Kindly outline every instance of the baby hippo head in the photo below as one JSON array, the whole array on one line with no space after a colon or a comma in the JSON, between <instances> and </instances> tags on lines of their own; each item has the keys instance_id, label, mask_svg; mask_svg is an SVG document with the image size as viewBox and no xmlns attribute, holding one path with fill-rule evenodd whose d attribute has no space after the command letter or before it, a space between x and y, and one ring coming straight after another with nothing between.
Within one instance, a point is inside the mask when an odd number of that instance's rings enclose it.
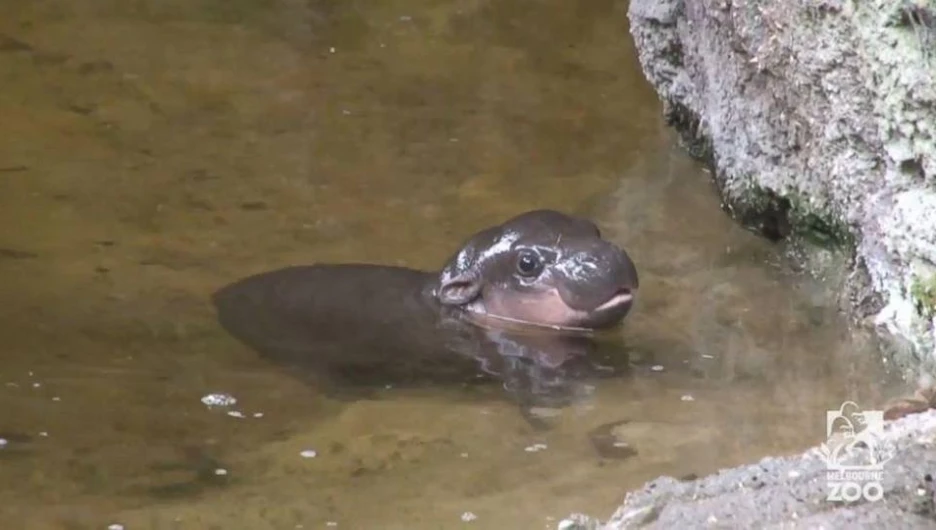
<instances>
[{"instance_id":1,"label":"baby hippo head","mask_svg":"<svg viewBox=\"0 0 936 530\"><path fill-rule=\"evenodd\" d=\"M507 323L563 329L595 329L613 326L624 318L632 306L638 287L637 270L626 252L602 238L599 229L590 221L550 210L539 210L525 213L474 235L441 271L435 294L441 304L463 308L473 319L489 324Z\"/></svg>"}]
</instances>

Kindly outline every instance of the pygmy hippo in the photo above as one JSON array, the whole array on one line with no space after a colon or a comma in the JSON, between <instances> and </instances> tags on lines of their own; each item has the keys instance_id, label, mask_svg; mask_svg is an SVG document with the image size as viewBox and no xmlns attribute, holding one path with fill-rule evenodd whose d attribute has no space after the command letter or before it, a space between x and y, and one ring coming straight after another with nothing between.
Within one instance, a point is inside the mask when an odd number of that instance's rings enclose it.
<instances>
[{"instance_id":1,"label":"pygmy hippo","mask_svg":"<svg viewBox=\"0 0 936 530\"><path fill-rule=\"evenodd\" d=\"M615 325L624 319L634 302L638 287L637 270L626 252L602 238L595 223L548 209L524 213L472 236L437 274L398 267L361 264L325 264L289 267L248 277L222 288L212 296L222 325L235 337L267 356L319 376L326 372L331 380L376 385L469 379L485 373L505 380L504 366L516 366L504 356L522 357L554 374L570 357L579 357L582 350L569 336Z\"/></svg>"}]
</instances>

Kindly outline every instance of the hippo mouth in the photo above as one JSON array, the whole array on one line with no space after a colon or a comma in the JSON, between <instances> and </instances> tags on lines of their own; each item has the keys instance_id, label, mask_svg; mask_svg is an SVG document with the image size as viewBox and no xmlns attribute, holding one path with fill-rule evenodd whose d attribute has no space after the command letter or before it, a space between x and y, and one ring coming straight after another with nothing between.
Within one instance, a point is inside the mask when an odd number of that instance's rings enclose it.
<instances>
[{"instance_id":1,"label":"hippo mouth","mask_svg":"<svg viewBox=\"0 0 936 530\"><path fill-rule=\"evenodd\" d=\"M595 308L595 311L602 312L615 309L632 303L634 296L632 289L628 288L620 288L606 301Z\"/></svg>"},{"instance_id":2,"label":"hippo mouth","mask_svg":"<svg viewBox=\"0 0 936 530\"><path fill-rule=\"evenodd\" d=\"M545 328L559 331L590 332L613 325L629 312L635 296L634 288L620 287L598 305L581 303L574 305L563 298L558 289L553 288L534 295L527 294L522 298L508 295L504 296L502 292L489 293L487 299L477 304L472 304L463 308L477 320L488 321L485 323L499 328L505 325L514 330L516 325L522 328Z\"/></svg>"}]
</instances>

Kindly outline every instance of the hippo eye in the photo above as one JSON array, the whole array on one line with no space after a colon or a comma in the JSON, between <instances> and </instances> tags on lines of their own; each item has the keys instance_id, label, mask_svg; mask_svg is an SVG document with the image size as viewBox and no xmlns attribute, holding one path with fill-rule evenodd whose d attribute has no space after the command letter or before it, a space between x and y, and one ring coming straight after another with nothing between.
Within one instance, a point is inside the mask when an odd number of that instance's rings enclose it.
<instances>
[{"instance_id":1,"label":"hippo eye","mask_svg":"<svg viewBox=\"0 0 936 530\"><path fill-rule=\"evenodd\" d=\"M536 276L541 272L543 265L542 261L538 255L531 251L522 251L519 255L516 266L519 274L525 277L532 277Z\"/></svg>"}]
</instances>

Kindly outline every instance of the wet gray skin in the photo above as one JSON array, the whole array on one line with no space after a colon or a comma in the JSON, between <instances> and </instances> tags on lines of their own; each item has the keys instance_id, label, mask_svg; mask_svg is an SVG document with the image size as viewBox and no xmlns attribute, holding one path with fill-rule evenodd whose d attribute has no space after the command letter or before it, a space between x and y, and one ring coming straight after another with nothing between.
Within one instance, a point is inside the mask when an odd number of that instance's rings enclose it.
<instances>
[{"instance_id":1,"label":"wet gray skin","mask_svg":"<svg viewBox=\"0 0 936 530\"><path fill-rule=\"evenodd\" d=\"M530 406L558 406L582 395L581 383L591 377L616 373L615 366L598 366L590 356L595 347L588 332L621 323L633 305L638 286L636 267L625 252L602 238L596 226L589 221L546 209L523 214L472 236L439 273L433 273L398 267L361 264L329 264L291 267L251 276L220 289L213 297L221 323L229 333L267 357L291 367L335 393L349 392L349 388L498 380L525 411ZM622 354L613 365L625 367Z\"/></svg>"}]
</instances>

